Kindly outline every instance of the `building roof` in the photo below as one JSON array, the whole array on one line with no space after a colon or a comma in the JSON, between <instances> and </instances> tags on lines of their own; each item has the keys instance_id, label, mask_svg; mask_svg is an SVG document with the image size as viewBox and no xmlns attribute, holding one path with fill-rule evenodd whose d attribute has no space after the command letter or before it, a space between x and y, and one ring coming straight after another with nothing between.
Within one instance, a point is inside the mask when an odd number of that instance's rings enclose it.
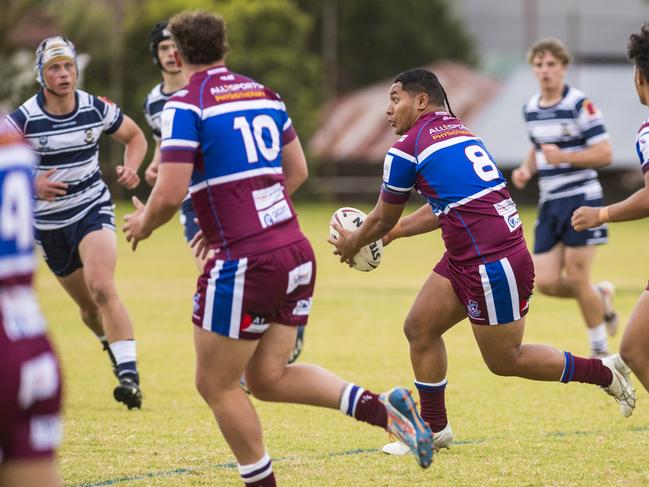
<instances>
[{"instance_id":1,"label":"building roof","mask_svg":"<svg viewBox=\"0 0 649 487\"><path fill-rule=\"evenodd\" d=\"M387 94L393 79L388 79L336 99L327 106L319 127L309 143L308 148L311 154L322 159L332 161L342 161L349 160L365 162L382 162L387 150L397 139L387 121L385 110L388 101ZM435 73L446 90L452 109L457 116L467 123L492 99L498 90L500 83L491 77L484 75L465 65L454 62L440 62L425 67Z\"/></svg>"}]
</instances>

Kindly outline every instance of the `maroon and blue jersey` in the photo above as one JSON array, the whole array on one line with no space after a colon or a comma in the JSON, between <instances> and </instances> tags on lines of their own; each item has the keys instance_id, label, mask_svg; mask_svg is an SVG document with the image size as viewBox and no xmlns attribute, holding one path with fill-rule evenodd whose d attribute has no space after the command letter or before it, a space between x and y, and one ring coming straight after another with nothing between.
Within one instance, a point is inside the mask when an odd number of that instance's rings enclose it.
<instances>
[{"instance_id":1,"label":"maroon and blue jersey","mask_svg":"<svg viewBox=\"0 0 649 487\"><path fill-rule=\"evenodd\" d=\"M381 199L388 203L398 204L406 202L413 188L425 197L439 219L442 235L449 258L458 263L473 265L494 261L526 248L518 210L507 189L505 180L482 141L468 130L460 120L444 112L424 114L389 150L385 158Z\"/></svg>"},{"instance_id":2,"label":"maroon and blue jersey","mask_svg":"<svg viewBox=\"0 0 649 487\"><path fill-rule=\"evenodd\" d=\"M187 163L193 165L190 193L201 230L212 248L219 249L221 258L234 259L248 255L253 255L283 246L304 238L299 228L295 211L285 189L282 165L282 148L297 136L282 99L270 89L247 77L231 72L225 67L217 67L193 74L186 88L179 91L166 103L162 116L161 163Z\"/></svg>"},{"instance_id":3,"label":"maroon and blue jersey","mask_svg":"<svg viewBox=\"0 0 649 487\"><path fill-rule=\"evenodd\" d=\"M639 128L636 139L636 150L640 161L641 167L643 174L649 171L649 119L646 119Z\"/></svg>"}]
</instances>

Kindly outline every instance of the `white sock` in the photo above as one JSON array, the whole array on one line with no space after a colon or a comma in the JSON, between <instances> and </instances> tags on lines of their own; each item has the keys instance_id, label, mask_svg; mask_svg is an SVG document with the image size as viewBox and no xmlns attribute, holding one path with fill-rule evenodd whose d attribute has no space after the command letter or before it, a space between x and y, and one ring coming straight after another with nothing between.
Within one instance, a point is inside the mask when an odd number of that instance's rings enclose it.
<instances>
[{"instance_id":1,"label":"white sock","mask_svg":"<svg viewBox=\"0 0 649 487\"><path fill-rule=\"evenodd\" d=\"M261 459L253 464L245 465L238 465L238 468L240 475L245 483L252 483L264 479L273 473L272 464L269 456L266 452Z\"/></svg>"},{"instance_id":2,"label":"white sock","mask_svg":"<svg viewBox=\"0 0 649 487\"><path fill-rule=\"evenodd\" d=\"M595 352L606 352L608 349L608 340L606 328L605 323L602 323L593 328L588 328L587 330L590 340L591 350Z\"/></svg>"},{"instance_id":3,"label":"white sock","mask_svg":"<svg viewBox=\"0 0 649 487\"><path fill-rule=\"evenodd\" d=\"M112 343L111 342L109 346L115 358L117 365L129 362L136 362L136 347L135 340L121 340Z\"/></svg>"}]
</instances>

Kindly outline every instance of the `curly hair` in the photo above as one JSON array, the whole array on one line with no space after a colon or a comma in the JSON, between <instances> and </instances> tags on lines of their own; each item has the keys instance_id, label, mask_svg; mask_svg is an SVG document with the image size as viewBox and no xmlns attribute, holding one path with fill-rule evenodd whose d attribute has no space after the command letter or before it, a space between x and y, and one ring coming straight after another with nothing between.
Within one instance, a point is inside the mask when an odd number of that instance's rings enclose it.
<instances>
[{"instance_id":1,"label":"curly hair","mask_svg":"<svg viewBox=\"0 0 649 487\"><path fill-rule=\"evenodd\" d=\"M627 53L630 60L635 64L645 80L649 81L649 24L644 24L642 27L640 32L631 34L627 47Z\"/></svg>"},{"instance_id":2,"label":"curly hair","mask_svg":"<svg viewBox=\"0 0 649 487\"><path fill-rule=\"evenodd\" d=\"M226 36L226 25L224 20L221 16L205 11L185 11L173 16L169 21L168 28L172 34L181 57L189 64L206 65L222 60L229 49Z\"/></svg>"},{"instance_id":3,"label":"curly hair","mask_svg":"<svg viewBox=\"0 0 649 487\"><path fill-rule=\"evenodd\" d=\"M565 45L558 39L551 37L538 40L530 47L527 53L527 60L529 64L533 64L534 59L539 55L548 52L556 58L565 66L571 62L571 57L569 52Z\"/></svg>"}]
</instances>

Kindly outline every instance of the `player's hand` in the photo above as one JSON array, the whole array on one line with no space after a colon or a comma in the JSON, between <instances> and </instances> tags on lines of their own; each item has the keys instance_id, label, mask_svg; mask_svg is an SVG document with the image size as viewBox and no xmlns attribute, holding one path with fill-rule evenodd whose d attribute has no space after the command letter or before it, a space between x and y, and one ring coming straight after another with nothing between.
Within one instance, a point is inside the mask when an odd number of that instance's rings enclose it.
<instances>
[{"instance_id":1,"label":"player's hand","mask_svg":"<svg viewBox=\"0 0 649 487\"><path fill-rule=\"evenodd\" d=\"M143 240L149 237L152 232L143 228L143 217L145 206L137 197L133 196L132 198L132 202L135 208L135 212L124 216L125 222L122 229L126 237L126 240L131 243L132 249L135 252L139 241Z\"/></svg>"},{"instance_id":2,"label":"player's hand","mask_svg":"<svg viewBox=\"0 0 649 487\"><path fill-rule=\"evenodd\" d=\"M602 223L599 218L599 212L600 208L596 207L591 207L583 206L575 210L571 218L571 224L576 231L580 231L598 226Z\"/></svg>"},{"instance_id":3,"label":"player's hand","mask_svg":"<svg viewBox=\"0 0 649 487\"><path fill-rule=\"evenodd\" d=\"M147 183L152 187L154 186L157 179L159 165L154 163L152 163L146 168L144 176Z\"/></svg>"},{"instance_id":4,"label":"player's hand","mask_svg":"<svg viewBox=\"0 0 649 487\"><path fill-rule=\"evenodd\" d=\"M558 165L564 161L564 156L560 148L555 144L541 144L541 149L544 155L547 162L552 165Z\"/></svg>"},{"instance_id":5,"label":"player's hand","mask_svg":"<svg viewBox=\"0 0 649 487\"><path fill-rule=\"evenodd\" d=\"M133 189L139 185L140 179L136 172L129 168L123 165L118 165L115 169L117 177L117 183L129 189Z\"/></svg>"},{"instance_id":6,"label":"player's hand","mask_svg":"<svg viewBox=\"0 0 649 487\"><path fill-rule=\"evenodd\" d=\"M198 258L205 260L209 253L210 249L207 239L204 236L202 230L198 230L192 239L189 244L192 249L194 249L194 255ZM195 221L197 223L196 218Z\"/></svg>"},{"instance_id":7,"label":"player's hand","mask_svg":"<svg viewBox=\"0 0 649 487\"><path fill-rule=\"evenodd\" d=\"M351 241L350 236L353 232L344 229L337 223L333 221L332 226L339 233L339 237L335 239L330 236L327 241L335 247L333 254L340 256L340 263L346 263L351 267L352 267L354 263L353 257L357 254L360 249L354 247L353 243Z\"/></svg>"},{"instance_id":8,"label":"player's hand","mask_svg":"<svg viewBox=\"0 0 649 487\"><path fill-rule=\"evenodd\" d=\"M37 197L42 200L53 201L56 197L65 195L67 190L68 184L62 182L52 181L48 178L57 170L53 168L42 173L35 178L35 189Z\"/></svg>"},{"instance_id":9,"label":"player's hand","mask_svg":"<svg viewBox=\"0 0 649 487\"><path fill-rule=\"evenodd\" d=\"M532 177L531 173L527 167L520 167L512 171L511 179L514 186L519 189L524 189L527 184Z\"/></svg>"}]
</instances>

